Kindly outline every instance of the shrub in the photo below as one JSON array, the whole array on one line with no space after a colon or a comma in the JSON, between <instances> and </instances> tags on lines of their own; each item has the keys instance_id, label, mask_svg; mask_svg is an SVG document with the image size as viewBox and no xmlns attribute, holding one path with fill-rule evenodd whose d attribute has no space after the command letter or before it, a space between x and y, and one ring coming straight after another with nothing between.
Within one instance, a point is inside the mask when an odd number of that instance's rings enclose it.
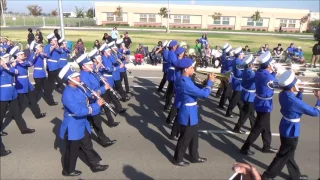
<instances>
[{"instance_id":1,"label":"shrub","mask_svg":"<svg viewBox=\"0 0 320 180\"><path fill-rule=\"evenodd\" d=\"M220 30L222 28L218 27L217 29Z\"/></svg>"},{"instance_id":2,"label":"shrub","mask_svg":"<svg viewBox=\"0 0 320 180\"><path fill-rule=\"evenodd\" d=\"M250 31L250 28L247 28L248 31Z\"/></svg>"},{"instance_id":3,"label":"shrub","mask_svg":"<svg viewBox=\"0 0 320 180\"><path fill-rule=\"evenodd\" d=\"M228 28L228 30L232 30L232 28Z\"/></svg>"},{"instance_id":4,"label":"shrub","mask_svg":"<svg viewBox=\"0 0 320 180\"><path fill-rule=\"evenodd\" d=\"M186 27L190 29L191 27L190 26Z\"/></svg>"},{"instance_id":5,"label":"shrub","mask_svg":"<svg viewBox=\"0 0 320 180\"><path fill-rule=\"evenodd\" d=\"M261 31L261 29L257 29L257 31Z\"/></svg>"},{"instance_id":6,"label":"shrub","mask_svg":"<svg viewBox=\"0 0 320 180\"><path fill-rule=\"evenodd\" d=\"M197 26L194 26L194 29L197 29Z\"/></svg>"},{"instance_id":7,"label":"shrub","mask_svg":"<svg viewBox=\"0 0 320 180\"><path fill-rule=\"evenodd\" d=\"M176 28L176 26L173 26L173 28Z\"/></svg>"},{"instance_id":8,"label":"shrub","mask_svg":"<svg viewBox=\"0 0 320 180\"><path fill-rule=\"evenodd\" d=\"M221 29L226 30L226 28L224 27Z\"/></svg>"},{"instance_id":9,"label":"shrub","mask_svg":"<svg viewBox=\"0 0 320 180\"><path fill-rule=\"evenodd\" d=\"M266 29L262 29L262 31L266 31Z\"/></svg>"},{"instance_id":10,"label":"shrub","mask_svg":"<svg viewBox=\"0 0 320 180\"><path fill-rule=\"evenodd\" d=\"M250 30L255 31L254 27L253 29Z\"/></svg>"}]
</instances>

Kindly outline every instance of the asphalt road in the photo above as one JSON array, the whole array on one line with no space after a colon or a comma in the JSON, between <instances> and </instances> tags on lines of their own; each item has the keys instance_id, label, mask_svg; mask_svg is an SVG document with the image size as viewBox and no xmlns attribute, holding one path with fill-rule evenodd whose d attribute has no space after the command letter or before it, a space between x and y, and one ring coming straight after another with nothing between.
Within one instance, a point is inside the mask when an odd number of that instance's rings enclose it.
<instances>
[{"instance_id":1,"label":"asphalt road","mask_svg":"<svg viewBox=\"0 0 320 180\"><path fill-rule=\"evenodd\" d=\"M10 134L2 138L6 148L12 150L13 154L1 158L1 179L133 179L228 179L233 173L231 168L234 161L247 162L256 167L262 174L276 154L263 154L260 150L263 144L259 137L252 149L256 152L255 156L250 157L239 154L240 149L248 135L231 134L228 130L232 130L238 118L224 118L225 111L216 108L219 99L213 97L214 91L209 99L199 99L200 129L210 131L210 133L201 133L199 144L199 150L200 156L208 158L207 162L203 164L192 164L187 168L176 167L171 164L176 142L167 139L171 126L164 124L168 112L163 111L164 103L162 99L163 94L156 92L156 88L162 77L161 71L150 71L134 70L128 79L133 92L131 100L122 105L128 109L127 114L114 118L121 123L118 127L112 129L104 125L105 133L112 139L119 140L116 144L107 148L103 148L94 141L94 147L103 159L103 163L110 165L109 169L104 172L92 173L82 160L78 160L76 169L80 170L84 173L80 177L72 178L64 178L61 174L61 154L64 150L64 144L58 135L60 125L63 118L62 103L55 107L49 107L43 100L39 101L40 109L48 114L46 118L36 120L28 108L23 115L30 128L36 128L36 133L28 135L22 135L14 122L9 123L10 117L4 121L8 125L4 130ZM301 135L296 153L296 158L302 173L309 175L309 179L319 179L319 117L302 116ZM274 97L274 108L271 119L271 127L273 135L272 146L278 148L280 144L278 128L281 117L278 99L278 92ZM305 102L313 106L316 101L315 96L307 94L303 97ZM285 167L279 179L287 178L287 170ZM55 91L54 97L60 103L61 95ZM245 130L249 130L250 125L247 121ZM234 112L239 113L236 107Z\"/></svg>"}]
</instances>

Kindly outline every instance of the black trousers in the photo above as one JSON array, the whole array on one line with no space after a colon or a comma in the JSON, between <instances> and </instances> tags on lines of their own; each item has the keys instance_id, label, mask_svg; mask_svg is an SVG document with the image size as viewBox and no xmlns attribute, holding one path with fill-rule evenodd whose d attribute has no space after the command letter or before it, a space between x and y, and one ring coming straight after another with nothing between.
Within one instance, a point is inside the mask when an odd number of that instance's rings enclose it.
<instances>
[{"instance_id":1,"label":"black trousers","mask_svg":"<svg viewBox=\"0 0 320 180\"><path fill-rule=\"evenodd\" d=\"M120 80L116 81L114 81L115 89L116 90L117 90L122 98L123 99L125 99L127 96L126 92L124 91Z\"/></svg>"},{"instance_id":2,"label":"black trousers","mask_svg":"<svg viewBox=\"0 0 320 180\"><path fill-rule=\"evenodd\" d=\"M243 102L241 100L241 91L233 91L233 92L232 96L231 101L228 106L228 108L226 112L226 116L228 116L232 115L232 112L236 105L238 106L239 110L241 110L243 106Z\"/></svg>"},{"instance_id":3,"label":"black trousers","mask_svg":"<svg viewBox=\"0 0 320 180\"><path fill-rule=\"evenodd\" d=\"M5 117L6 113L8 109L8 106L18 127L21 132L27 129L27 125L24 119L23 119L19 104L18 100L17 98L10 101L0 101L0 129L2 132L2 124Z\"/></svg>"},{"instance_id":4,"label":"black trousers","mask_svg":"<svg viewBox=\"0 0 320 180\"><path fill-rule=\"evenodd\" d=\"M256 121L246 141L242 147L241 150L245 151L250 149L250 146L254 143L261 133L263 142L263 148L267 148L266 149L270 148L271 142L272 136L271 138L270 121L270 112L257 112L257 116Z\"/></svg>"},{"instance_id":5,"label":"black trousers","mask_svg":"<svg viewBox=\"0 0 320 180\"><path fill-rule=\"evenodd\" d=\"M2 136L0 136L0 155L3 155L6 150L5 151L5 147L2 141Z\"/></svg>"},{"instance_id":6,"label":"black trousers","mask_svg":"<svg viewBox=\"0 0 320 180\"><path fill-rule=\"evenodd\" d=\"M130 91L129 86L128 78L127 73L127 71L123 72L120 72L121 83L123 81L124 81L125 87L127 93Z\"/></svg>"},{"instance_id":7,"label":"black trousers","mask_svg":"<svg viewBox=\"0 0 320 180\"><path fill-rule=\"evenodd\" d=\"M172 98L174 94L174 81L169 81L169 83L166 93L165 108L167 108L171 105L172 101Z\"/></svg>"},{"instance_id":8,"label":"black trousers","mask_svg":"<svg viewBox=\"0 0 320 180\"><path fill-rule=\"evenodd\" d=\"M224 83L224 87L222 95L220 99L219 106L219 107L224 108L224 106L228 98L229 104L231 103L232 89L232 84L230 83L226 84L228 83Z\"/></svg>"},{"instance_id":9,"label":"black trousers","mask_svg":"<svg viewBox=\"0 0 320 180\"><path fill-rule=\"evenodd\" d=\"M167 74L165 71L163 74L163 77L158 88L158 91L161 91L163 88L167 80L166 78Z\"/></svg>"},{"instance_id":10,"label":"black trousers","mask_svg":"<svg viewBox=\"0 0 320 180\"><path fill-rule=\"evenodd\" d=\"M253 128L256 118L255 120L255 116L254 103L252 102L244 102L244 104L241 110L240 111L240 116L238 120L238 122L235 127L234 129L236 130L240 130L240 128L242 128L248 118L249 118L251 127L252 128Z\"/></svg>"},{"instance_id":11,"label":"black trousers","mask_svg":"<svg viewBox=\"0 0 320 180\"><path fill-rule=\"evenodd\" d=\"M36 96L34 91L32 91L29 89L27 93L18 93L18 99L21 112L22 115L27 107L26 105L25 107L25 97L27 97L29 104L29 106L32 112L36 118L40 117L41 113L41 111L37 102Z\"/></svg>"},{"instance_id":12,"label":"black trousers","mask_svg":"<svg viewBox=\"0 0 320 180\"><path fill-rule=\"evenodd\" d=\"M111 102L115 107L116 111L119 112L122 110L122 106L118 98L109 90L107 90L106 93L103 94L102 97L106 102L110 104Z\"/></svg>"},{"instance_id":13,"label":"black trousers","mask_svg":"<svg viewBox=\"0 0 320 180\"><path fill-rule=\"evenodd\" d=\"M37 102L40 98L40 96L43 90L44 93L44 99L47 100L48 104L53 104L54 102L54 100L52 94L48 93L47 79L45 78L34 78L35 82L35 87L34 91L36 96Z\"/></svg>"},{"instance_id":14,"label":"black trousers","mask_svg":"<svg viewBox=\"0 0 320 180\"><path fill-rule=\"evenodd\" d=\"M105 112L106 118L107 116L108 125L110 125L114 124L114 119L110 110L107 106L104 105L102 106ZM110 93L111 95L110 90L107 91L107 92L102 95L102 97L106 102L110 104L111 102Z\"/></svg>"},{"instance_id":15,"label":"black trousers","mask_svg":"<svg viewBox=\"0 0 320 180\"><path fill-rule=\"evenodd\" d=\"M60 76L58 76L61 69L59 69L52 71L48 71L48 92L51 96L53 92L53 91L55 88L55 82L59 83L58 84L58 88L62 90L63 92L64 88L63 81L58 77Z\"/></svg>"},{"instance_id":16,"label":"black trousers","mask_svg":"<svg viewBox=\"0 0 320 180\"><path fill-rule=\"evenodd\" d=\"M101 124L102 124L102 119L101 121L102 117L100 115L96 115L94 116L87 116L88 120L93 127L93 128L101 143L104 144L111 141L110 138L109 138L105 135Z\"/></svg>"},{"instance_id":17,"label":"black trousers","mask_svg":"<svg viewBox=\"0 0 320 180\"><path fill-rule=\"evenodd\" d=\"M180 124L178 120L178 115L179 109L176 109L174 121L171 131L171 137L179 137L180 133Z\"/></svg>"},{"instance_id":18,"label":"black trousers","mask_svg":"<svg viewBox=\"0 0 320 180\"><path fill-rule=\"evenodd\" d=\"M294 158L295 154L295 152L298 142L298 137L296 138L291 138L281 137L280 135L281 144L280 148L278 152L266 171L264 172L263 177L275 178L282 170L286 164L289 174L289 176L293 179L297 179L301 174L300 170Z\"/></svg>"},{"instance_id":19,"label":"black trousers","mask_svg":"<svg viewBox=\"0 0 320 180\"><path fill-rule=\"evenodd\" d=\"M188 126L180 125L180 136L175 150L174 159L175 162L182 162L187 148L189 148L189 153L192 159L195 160L199 158L198 148L199 144L198 141L199 137L198 130L198 125L190 126Z\"/></svg>"},{"instance_id":20,"label":"black trousers","mask_svg":"<svg viewBox=\"0 0 320 180\"><path fill-rule=\"evenodd\" d=\"M85 134L83 138L79 140L68 140L67 134L65 137L66 141L66 150L64 155L63 170L64 171L68 173L71 173L75 171L76 164L79 154L79 153L83 153L85 157L89 163L91 167L92 168L96 166L102 160L98 153L93 149L93 145L89 134L85 128Z\"/></svg>"}]
</instances>

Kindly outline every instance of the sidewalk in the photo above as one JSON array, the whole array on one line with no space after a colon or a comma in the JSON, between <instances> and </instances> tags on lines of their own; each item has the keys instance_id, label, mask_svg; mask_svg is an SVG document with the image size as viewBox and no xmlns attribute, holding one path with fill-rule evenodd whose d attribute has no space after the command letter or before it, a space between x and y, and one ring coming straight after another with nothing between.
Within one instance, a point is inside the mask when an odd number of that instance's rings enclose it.
<instances>
[{"instance_id":1,"label":"sidewalk","mask_svg":"<svg viewBox=\"0 0 320 180\"><path fill-rule=\"evenodd\" d=\"M181 30L173 29L169 31L171 32L190 33L198 33L203 34L201 33L214 34L225 34L252 35L271 36L291 37L298 37L313 38L313 35L297 34L289 34L269 33L256 32L255 33L251 32L247 32L227 31L220 31L200 30ZM149 29L131 28L118 28L118 31L130 31L149 32L166 32L166 30L164 29ZM66 30L102 30L100 31L112 30L112 28L104 27L65 27ZM41 27L41 29L53 29L60 28L60 26L44 26L46 27Z\"/></svg>"}]
</instances>

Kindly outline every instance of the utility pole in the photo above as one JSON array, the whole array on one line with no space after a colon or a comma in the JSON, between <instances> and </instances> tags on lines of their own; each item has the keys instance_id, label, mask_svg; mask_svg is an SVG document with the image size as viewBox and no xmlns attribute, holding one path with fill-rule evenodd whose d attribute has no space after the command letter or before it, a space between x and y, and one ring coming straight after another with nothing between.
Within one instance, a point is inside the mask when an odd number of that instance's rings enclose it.
<instances>
[{"instance_id":1,"label":"utility pole","mask_svg":"<svg viewBox=\"0 0 320 180\"><path fill-rule=\"evenodd\" d=\"M62 37L60 38L65 38L64 24L63 17L63 11L62 4L62 0L58 0L59 5L59 9L60 23L60 28Z\"/></svg>"},{"instance_id":2,"label":"utility pole","mask_svg":"<svg viewBox=\"0 0 320 180\"><path fill-rule=\"evenodd\" d=\"M170 27L169 26L170 22L169 24L170 16L170 9L169 11L170 0L168 0L168 4L167 13L168 17L167 18L167 31L166 29L167 33L170 33Z\"/></svg>"},{"instance_id":3,"label":"utility pole","mask_svg":"<svg viewBox=\"0 0 320 180\"><path fill-rule=\"evenodd\" d=\"M3 4L3 0L0 0L1 5L0 3L1 7L1 9L3 21L3 25L5 28L6 24L4 12Z\"/></svg>"}]
</instances>

